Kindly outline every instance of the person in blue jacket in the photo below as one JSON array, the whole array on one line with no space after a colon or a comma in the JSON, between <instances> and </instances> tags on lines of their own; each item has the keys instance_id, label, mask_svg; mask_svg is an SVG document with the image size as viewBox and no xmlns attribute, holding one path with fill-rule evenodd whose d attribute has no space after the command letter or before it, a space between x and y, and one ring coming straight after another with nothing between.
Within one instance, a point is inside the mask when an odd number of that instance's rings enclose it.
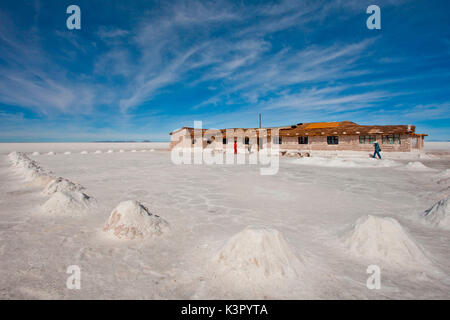
<instances>
[{"instance_id":1,"label":"person in blue jacket","mask_svg":"<svg viewBox=\"0 0 450 320\"><path fill-rule=\"evenodd\" d=\"M381 157L380 153L381 149L378 142L376 141L375 140L374 147L374 151L373 158L377 157L375 156L377 155L380 160L381 158Z\"/></svg>"}]
</instances>

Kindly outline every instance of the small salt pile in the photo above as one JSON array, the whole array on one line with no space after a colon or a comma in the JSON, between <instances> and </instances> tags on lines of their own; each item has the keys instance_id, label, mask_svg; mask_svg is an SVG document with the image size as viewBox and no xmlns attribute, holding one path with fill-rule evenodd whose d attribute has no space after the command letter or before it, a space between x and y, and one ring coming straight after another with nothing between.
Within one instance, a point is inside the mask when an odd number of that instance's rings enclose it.
<instances>
[{"instance_id":1,"label":"small salt pile","mask_svg":"<svg viewBox=\"0 0 450 320\"><path fill-rule=\"evenodd\" d=\"M108 220L104 226L103 231L104 231L119 239L125 239L132 240L138 238L144 238L161 235L169 230L169 224L160 217L149 212L147 208L137 201L129 200L120 203L112 212Z\"/></svg>"}]
</instances>

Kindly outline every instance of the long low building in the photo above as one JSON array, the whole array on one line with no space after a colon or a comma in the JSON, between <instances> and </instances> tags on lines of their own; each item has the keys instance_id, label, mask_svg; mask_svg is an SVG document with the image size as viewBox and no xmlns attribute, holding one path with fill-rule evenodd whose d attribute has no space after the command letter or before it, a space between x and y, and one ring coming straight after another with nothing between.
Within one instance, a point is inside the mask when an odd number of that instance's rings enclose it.
<instances>
[{"instance_id":1,"label":"long low building","mask_svg":"<svg viewBox=\"0 0 450 320\"><path fill-rule=\"evenodd\" d=\"M184 127L170 133L171 137L170 149L177 147L190 148L195 146L217 148L231 147L236 141L238 148L257 149L270 148L272 144L278 144L280 150L321 151L373 151L373 142L378 141L383 152L407 152L423 150L424 144L424 138L426 134L416 134L414 125L362 125L349 121L339 122L300 123L290 126L266 128L261 129L257 128L204 129L196 129L189 127Z\"/></svg>"}]
</instances>

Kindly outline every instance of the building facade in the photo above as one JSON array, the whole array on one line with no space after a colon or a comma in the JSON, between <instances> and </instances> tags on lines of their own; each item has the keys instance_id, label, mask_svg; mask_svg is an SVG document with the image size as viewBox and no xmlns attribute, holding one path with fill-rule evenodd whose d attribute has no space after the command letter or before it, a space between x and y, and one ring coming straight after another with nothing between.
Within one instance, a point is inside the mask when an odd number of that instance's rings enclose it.
<instances>
[{"instance_id":1,"label":"building facade","mask_svg":"<svg viewBox=\"0 0 450 320\"><path fill-rule=\"evenodd\" d=\"M170 133L171 137L170 149L175 147L184 148L194 147L220 149L227 148L233 148L235 141L239 149L251 150L269 148L274 144L278 144L280 151L296 150L301 151L373 151L373 144L377 140L383 152L406 152L423 150L425 134L415 134L415 126L409 125L386 125L382 126L360 125L350 121L341 122L300 123L291 126L272 128L238 128L214 130L184 127Z\"/></svg>"}]
</instances>

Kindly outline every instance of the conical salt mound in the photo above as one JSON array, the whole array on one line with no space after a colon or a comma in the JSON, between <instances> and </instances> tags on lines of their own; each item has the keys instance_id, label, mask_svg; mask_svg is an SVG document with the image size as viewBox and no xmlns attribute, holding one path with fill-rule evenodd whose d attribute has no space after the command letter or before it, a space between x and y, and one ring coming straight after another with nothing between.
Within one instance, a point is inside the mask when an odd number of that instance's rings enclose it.
<instances>
[{"instance_id":1,"label":"conical salt mound","mask_svg":"<svg viewBox=\"0 0 450 320\"><path fill-rule=\"evenodd\" d=\"M249 227L231 238L213 259L216 265L215 271L216 277L227 277L231 276L235 281L250 281L254 283L272 279L279 279L297 277L301 271L303 263L298 259L289 246L280 232L274 229Z\"/></svg>"},{"instance_id":2,"label":"conical salt mound","mask_svg":"<svg viewBox=\"0 0 450 320\"><path fill-rule=\"evenodd\" d=\"M431 225L445 229L450 230L450 197L445 199L441 200L433 205L432 207L425 211L422 215L425 221Z\"/></svg>"},{"instance_id":3,"label":"conical salt mound","mask_svg":"<svg viewBox=\"0 0 450 320\"><path fill-rule=\"evenodd\" d=\"M83 193L78 191L64 192L56 191L42 206L42 212L48 215L61 216L68 216L81 215L87 212L92 204L92 199L87 195Z\"/></svg>"},{"instance_id":4,"label":"conical salt mound","mask_svg":"<svg viewBox=\"0 0 450 320\"><path fill-rule=\"evenodd\" d=\"M129 200L120 203L112 212L103 229L105 231L120 239L128 239L143 238L160 235L168 230L169 226L168 222L156 215L151 214L148 209L138 202L133 200Z\"/></svg>"},{"instance_id":5,"label":"conical salt mound","mask_svg":"<svg viewBox=\"0 0 450 320\"><path fill-rule=\"evenodd\" d=\"M66 192L77 191L81 191L85 188L84 187L78 184L74 183L67 179L60 177L52 180L48 183L43 191L44 194L50 195L56 192Z\"/></svg>"},{"instance_id":6,"label":"conical salt mound","mask_svg":"<svg viewBox=\"0 0 450 320\"><path fill-rule=\"evenodd\" d=\"M411 237L395 219L387 217L383 217L368 215L357 220L352 229L344 238L344 242L350 251L356 255L362 256L375 262L380 261L393 266L402 267L419 267L431 263L423 252Z\"/></svg>"}]
</instances>

